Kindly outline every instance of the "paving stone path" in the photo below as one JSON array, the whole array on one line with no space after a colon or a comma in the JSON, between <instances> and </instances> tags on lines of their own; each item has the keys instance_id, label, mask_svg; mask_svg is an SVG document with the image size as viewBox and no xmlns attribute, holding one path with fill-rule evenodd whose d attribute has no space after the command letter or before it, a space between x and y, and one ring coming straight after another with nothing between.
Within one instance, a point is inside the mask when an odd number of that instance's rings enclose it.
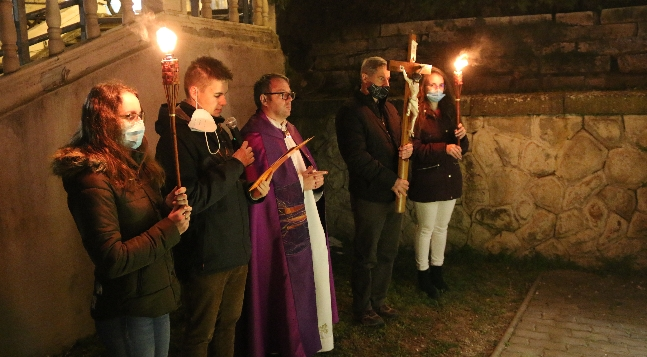
<instances>
[{"instance_id":1,"label":"paving stone path","mask_svg":"<svg viewBox=\"0 0 647 357\"><path fill-rule=\"evenodd\" d=\"M614 357L647 357L647 277L626 278L615 276L606 276L574 271L561 270L543 273L531 290L506 334L493 353L491 357L593 357L597 356Z\"/></svg>"}]
</instances>

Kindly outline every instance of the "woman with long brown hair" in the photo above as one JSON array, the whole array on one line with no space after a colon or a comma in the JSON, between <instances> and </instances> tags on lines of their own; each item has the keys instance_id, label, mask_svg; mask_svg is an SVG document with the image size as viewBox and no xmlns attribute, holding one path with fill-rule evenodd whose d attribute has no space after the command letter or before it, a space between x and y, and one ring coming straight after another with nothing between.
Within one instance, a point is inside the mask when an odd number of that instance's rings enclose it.
<instances>
[{"instance_id":1,"label":"woman with long brown hair","mask_svg":"<svg viewBox=\"0 0 647 357\"><path fill-rule=\"evenodd\" d=\"M132 88L120 83L103 83L92 88L82 109L81 125L68 144L57 151L52 164L54 173L61 177L68 196L68 207L74 219L86 250L95 266L95 279L91 310L98 336L106 347L110 356L167 356L170 336L169 313L177 308L180 296L179 285L175 277L171 248L180 241L180 235L188 228L191 211L184 188L176 188L164 199L160 192L164 179L164 171L147 152L147 142L144 136L144 115L140 105L137 92Z\"/></svg>"},{"instance_id":2,"label":"woman with long brown hair","mask_svg":"<svg viewBox=\"0 0 647 357\"><path fill-rule=\"evenodd\" d=\"M432 298L438 298L441 292L448 289L443 277L442 269L447 236L447 231L456 200L462 195L462 176L458 161L467 152L469 144L464 126L456 120L455 102L444 73L437 68L433 68L431 74L423 76L419 98L419 116L414 126L412 168L408 197L413 201L418 221L418 231L414 243L420 288Z\"/></svg>"}]
</instances>

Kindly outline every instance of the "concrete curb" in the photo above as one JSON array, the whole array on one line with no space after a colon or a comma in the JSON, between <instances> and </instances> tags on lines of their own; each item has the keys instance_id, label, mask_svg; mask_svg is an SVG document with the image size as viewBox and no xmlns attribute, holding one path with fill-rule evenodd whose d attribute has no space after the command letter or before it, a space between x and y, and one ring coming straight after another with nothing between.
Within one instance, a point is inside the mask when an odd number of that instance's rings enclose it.
<instances>
[{"instance_id":1,"label":"concrete curb","mask_svg":"<svg viewBox=\"0 0 647 357\"><path fill-rule=\"evenodd\" d=\"M521 318L525 312L536 291L544 273L541 273L537 278L531 287L520 307L500 341L497 345L490 357L499 357L501 353L506 347L507 342L508 342Z\"/></svg>"}]
</instances>

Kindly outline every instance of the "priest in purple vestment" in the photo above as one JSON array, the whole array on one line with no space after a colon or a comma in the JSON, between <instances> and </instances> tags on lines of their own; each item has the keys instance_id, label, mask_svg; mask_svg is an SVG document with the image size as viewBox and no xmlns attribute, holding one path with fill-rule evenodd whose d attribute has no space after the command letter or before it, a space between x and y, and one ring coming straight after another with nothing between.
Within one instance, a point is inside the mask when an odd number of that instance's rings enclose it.
<instances>
[{"instance_id":1,"label":"priest in purple vestment","mask_svg":"<svg viewBox=\"0 0 647 357\"><path fill-rule=\"evenodd\" d=\"M323 225L323 184L325 171L318 171L310 151L304 146L283 163L273 175L270 191L263 202L250 207L250 216L252 251L243 314L241 321L244 330L240 332L246 340L243 344L248 350L242 353L247 356L262 357L275 353L283 357L310 356L333 348L333 326L338 320L331 264L327 237ZM242 135L253 150L255 162L246 169L247 180L256 180L267 168L290 148L304 141L294 126L287 121L295 94L291 92L288 79L281 74L266 74L254 85L254 99L258 109L242 129Z\"/></svg>"}]
</instances>

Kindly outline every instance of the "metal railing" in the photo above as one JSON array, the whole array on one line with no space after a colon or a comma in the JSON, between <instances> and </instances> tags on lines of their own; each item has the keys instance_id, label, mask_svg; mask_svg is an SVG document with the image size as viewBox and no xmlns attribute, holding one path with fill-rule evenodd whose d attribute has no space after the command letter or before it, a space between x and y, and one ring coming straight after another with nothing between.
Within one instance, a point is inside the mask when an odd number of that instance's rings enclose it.
<instances>
[{"instance_id":1,"label":"metal railing","mask_svg":"<svg viewBox=\"0 0 647 357\"><path fill-rule=\"evenodd\" d=\"M13 6L14 22L16 30L17 42L16 41L18 57L20 65L24 65L30 62L33 56L30 52L30 47L50 40L49 33L42 34L29 38L29 22L40 23L47 20L47 7L30 12L25 12L25 0L13 0ZM80 39L84 40L88 39L86 28L86 21L83 0L69 0L58 3L59 11L78 5L79 21L60 28L61 36L79 29L80 31ZM109 17L97 17L98 25L105 24L118 24L122 22L121 17L113 16ZM0 49L0 57L5 54Z\"/></svg>"},{"instance_id":2,"label":"metal railing","mask_svg":"<svg viewBox=\"0 0 647 357\"><path fill-rule=\"evenodd\" d=\"M64 51L65 45L62 35L80 29L80 37L81 41L95 38L101 35L100 24L128 24L136 20L136 15L132 8L133 4L132 0L121 0L121 8L117 16L99 17L97 13L98 7L97 0L67 0L59 3L58 0L45 0L45 7L31 12L26 12L25 0L0 0L0 41L3 45L0 49L0 57L2 64L1 73L8 74L19 70L20 66L31 62L33 57L30 53L30 46L45 42L48 56L52 57ZM235 22L247 23L264 26L272 26L274 14L269 5L267 0L227 0L228 9L211 10L211 0L190 0L190 15ZM65 26L61 28L61 11L74 6L78 6L79 21ZM46 20L47 32L30 38L28 33L30 21L36 22Z\"/></svg>"}]
</instances>

